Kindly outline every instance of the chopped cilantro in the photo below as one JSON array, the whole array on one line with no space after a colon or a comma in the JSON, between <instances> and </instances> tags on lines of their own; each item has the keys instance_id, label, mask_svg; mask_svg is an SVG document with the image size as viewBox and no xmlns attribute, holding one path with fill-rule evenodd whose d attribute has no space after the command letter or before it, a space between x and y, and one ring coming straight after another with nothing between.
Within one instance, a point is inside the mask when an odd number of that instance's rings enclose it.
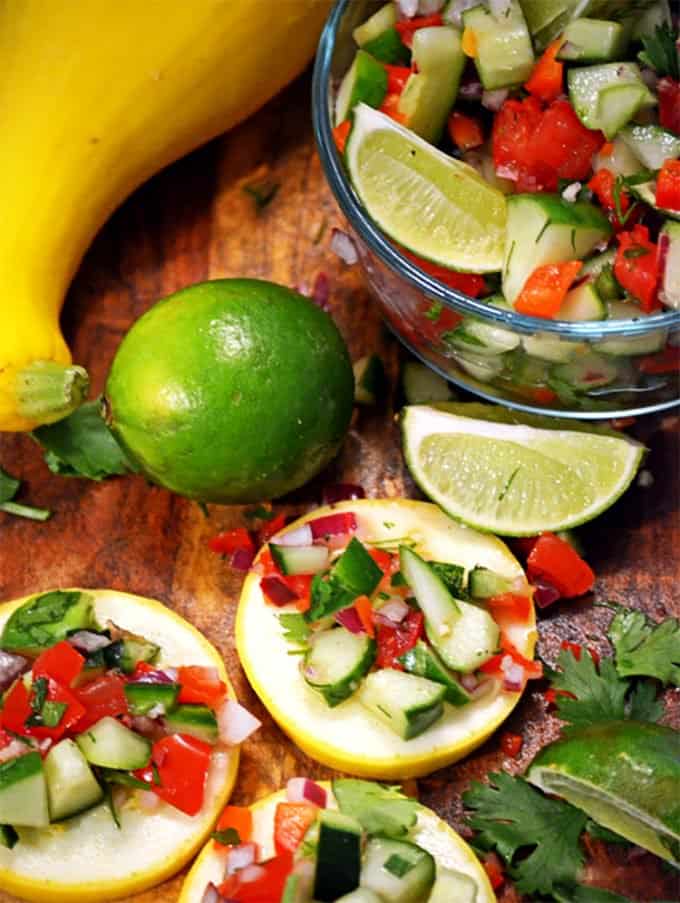
<instances>
[{"instance_id":1,"label":"chopped cilantro","mask_svg":"<svg viewBox=\"0 0 680 903\"><path fill-rule=\"evenodd\" d=\"M48 680L44 677L39 677L34 682L32 687L33 693L30 702L31 709L35 713L39 713L41 712L46 701L48 688Z\"/></svg>"},{"instance_id":2,"label":"chopped cilantro","mask_svg":"<svg viewBox=\"0 0 680 903\"><path fill-rule=\"evenodd\" d=\"M668 24L664 24L656 27L654 34L641 35L641 39L644 49L638 53L639 60L646 66L653 68L660 77L669 76L675 80L680 80L680 64L677 53L676 42L678 36L677 31L670 28Z\"/></svg>"},{"instance_id":3,"label":"chopped cilantro","mask_svg":"<svg viewBox=\"0 0 680 903\"><path fill-rule=\"evenodd\" d=\"M394 838L405 837L416 823L419 805L416 800L408 798L396 787L355 779L334 779L333 789L340 811L357 819L369 836L378 835Z\"/></svg>"},{"instance_id":4,"label":"chopped cilantro","mask_svg":"<svg viewBox=\"0 0 680 903\"><path fill-rule=\"evenodd\" d=\"M230 827L223 830L217 830L211 833L211 838L224 846L239 845L241 842L240 836L237 830L232 827Z\"/></svg>"},{"instance_id":5,"label":"chopped cilantro","mask_svg":"<svg viewBox=\"0 0 680 903\"><path fill-rule=\"evenodd\" d=\"M669 618L658 624L654 624L642 611L620 608L609 626L608 634L615 652L616 668L621 677L644 676L656 678L665 684L680 686L680 621L676 618Z\"/></svg>"},{"instance_id":6,"label":"chopped cilantro","mask_svg":"<svg viewBox=\"0 0 680 903\"><path fill-rule=\"evenodd\" d=\"M278 617L284 632L284 638L287 643L306 647L308 639L312 631L301 613L282 613Z\"/></svg>"},{"instance_id":7,"label":"chopped cilantro","mask_svg":"<svg viewBox=\"0 0 680 903\"><path fill-rule=\"evenodd\" d=\"M152 761L151 764L153 778L153 782L154 786L163 787L158 767L155 762Z\"/></svg>"},{"instance_id":8,"label":"chopped cilantro","mask_svg":"<svg viewBox=\"0 0 680 903\"><path fill-rule=\"evenodd\" d=\"M414 868L414 864L398 854L392 854L385 862L383 867L391 874L398 878L401 878Z\"/></svg>"},{"instance_id":9,"label":"chopped cilantro","mask_svg":"<svg viewBox=\"0 0 680 903\"><path fill-rule=\"evenodd\" d=\"M66 703L54 701L48 701L44 703L41 712L41 716L42 722L45 727L52 728L57 727L60 723L64 713L68 707Z\"/></svg>"}]
</instances>

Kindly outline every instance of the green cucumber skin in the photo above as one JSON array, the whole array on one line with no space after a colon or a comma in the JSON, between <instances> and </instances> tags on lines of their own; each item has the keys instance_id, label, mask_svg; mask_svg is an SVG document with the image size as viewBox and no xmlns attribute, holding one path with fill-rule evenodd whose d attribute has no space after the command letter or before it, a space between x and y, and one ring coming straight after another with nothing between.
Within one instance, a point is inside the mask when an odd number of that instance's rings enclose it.
<instances>
[{"instance_id":1,"label":"green cucumber skin","mask_svg":"<svg viewBox=\"0 0 680 903\"><path fill-rule=\"evenodd\" d=\"M447 689L442 685L418 676L390 669L382 669L369 674L362 684L359 695L359 702L403 739L408 740L420 735L442 716L444 712L443 700ZM427 694L425 698L413 704L405 702L409 695L421 692Z\"/></svg>"},{"instance_id":2,"label":"green cucumber skin","mask_svg":"<svg viewBox=\"0 0 680 903\"><path fill-rule=\"evenodd\" d=\"M325 903L336 901L338 897L351 892L358 887L361 867L361 853L362 831L361 824L352 817L333 810L321 810L319 817L319 833L316 851L317 855L314 889L314 898Z\"/></svg>"},{"instance_id":3,"label":"green cucumber skin","mask_svg":"<svg viewBox=\"0 0 680 903\"><path fill-rule=\"evenodd\" d=\"M136 716L144 716L157 705L162 705L166 713L176 705L180 690L180 684L171 684L132 682L125 685L124 691L131 713Z\"/></svg>"},{"instance_id":4,"label":"green cucumber skin","mask_svg":"<svg viewBox=\"0 0 680 903\"><path fill-rule=\"evenodd\" d=\"M56 822L66 820L92 808L103 800L104 794L83 754L73 740L67 739L61 741L50 749L44 761L44 770L47 787L50 822Z\"/></svg>"},{"instance_id":5,"label":"green cucumber skin","mask_svg":"<svg viewBox=\"0 0 680 903\"><path fill-rule=\"evenodd\" d=\"M480 5L464 11L462 16L464 27L474 32L476 41L475 63L483 86L487 91L513 87L521 84L529 78L534 64L534 55L527 25L519 3L513 0L506 16L502 22L498 21L490 11Z\"/></svg>"},{"instance_id":6,"label":"green cucumber skin","mask_svg":"<svg viewBox=\"0 0 680 903\"><path fill-rule=\"evenodd\" d=\"M407 66L410 61L410 53L407 47L403 43L399 34L395 28L391 28L362 46L364 50L376 59L387 64Z\"/></svg>"},{"instance_id":7,"label":"green cucumber skin","mask_svg":"<svg viewBox=\"0 0 680 903\"><path fill-rule=\"evenodd\" d=\"M371 596L383 577L383 573L368 553L360 541L353 537L341 556L337 559L330 572L331 576L339 581L345 588L353 593L355 598L362 595Z\"/></svg>"},{"instance_id":8,"label":"green cucumber skin","mask_svg":"<svg viewBox=\"0 0 680 903\"><path fill-rule=\"evenodd\" d=\"M338 125L352 116L355 106L359 103L365 103L370 106L376 108L380 106L387 91L388 78L387 73L383 66L369 54L360 48L356 54L354 61L344 78L337 95L335 115L335 124Z\"/></svg>"},{"instance_id":9,"label":"green cucumber skin","mask_svg":"<svg viewBox=\"0 0 680 903\"><path fill-rule=\"evenodd\" d=\"M470 702L470 695L456 679L433 649L428 646L423 641L419 640L414 647L398 658L407 672L426 678L445 687L444 700L455 707L460 707Z\"/></svg>"},{"instance_id":10,"label":"green cucumber skin","mask_svg":"<svg viewBox=\"0 0 680 903\"><path fill-rule=\"evenodd\" d=\"M485 599L511 591L512 587L512 581L484 567L477 566L469 573L468 583L470 595L475 599Z\"/></svg>"},{"instance_id":11,"label":"green cucumber skin","mask_svg":"<svg viewBox=\"0 0 680 903\"><path fill-rule=\"evenodd\" d=\"M593 66L579 67L570 69L567 76L567 81L570 100L578 117L588 129L601 129L609 140L622 129L639 108L657 102L644 83L638 65L630 62L616 62ZM609 108L605 111L601 110L603 101L612 91L616 93L616 102L610 105L615 108L620 106L620 115L615 116ZM624 99L618 100L620 89L631 89L620 96Z\"/></svg>"},{"instance_id":12,"label":"green cucumber skin","mask_svg":"<svg viewBox=\"0 0 680 903\"><path fill-rule=\"evenodd\" d=\"M302 667L303 676L308 685L322 695L329 707L333 708L351 696L358 688L361 682L372 666L377 652L377 645L375 640L365 635L361 635L361 640L341 627L332 628L332 639L339 641L343 639L354 642L357 647L357 654L355 662L350 671L340 678L328 683L320 683L313 678L314 667L319 655L318 640L326 631L319 634L317 640L317 646L312 645L305 655Z\"/></svg>"},{"instance_id":13,"label":"green cucumber skin","mask_svg":"<svg viewBox=\"0 0 680 903\"><path fill-rule=\"evenodd\" d=\"M213 745L217 742L219 733L217 718L214 712L205 705L195 704L180 704L167 714L165 721L166 728L174 732L185 733L195 737Z\"/></svg>"},{"instance_id":14,"label":"green cucumber skin","mask_svg":"<svg viewBox=\"0 0 680 903\"><path fill-rule=\"evenodd\" d=\"M578 18L569 23L563 34L565 43L558 53L558 59L571 62L590 63L607 62L624 56L626 52L630 30L620 23L604 20L584 18Z\"/></svg>"},{"instance_id":15,"label":"green cucumber skin","mask_svg":"<svg viewBox=\"0 0 680 903\"><path fill-rule=\"evenodd\" d=\"M91 764L116 770L131 771L148 766L151 758L151 742L130 730L110 716L106 716L76 738L76 742L84 756Z\"/></svg>"}]
</instances>

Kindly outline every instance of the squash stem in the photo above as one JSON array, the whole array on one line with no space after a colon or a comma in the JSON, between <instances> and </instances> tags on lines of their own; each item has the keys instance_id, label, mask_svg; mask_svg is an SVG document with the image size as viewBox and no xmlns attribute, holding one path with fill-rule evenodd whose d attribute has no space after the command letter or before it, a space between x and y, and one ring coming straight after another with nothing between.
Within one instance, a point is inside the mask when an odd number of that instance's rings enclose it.
<instances>
[{"instance_id":1,"label":"squash stem","mask_svg":"<svg viewBox=\"0 0 680 903\"><path fill-rule=\"evenodd\" d=\"M17 372L15 388L17 411L24 418L44 424L54 422L67 416L85 400L89 386L89 378L87 372L81 366L68 366L52 361L35 361Z\"/></svg>"}]
</instances>

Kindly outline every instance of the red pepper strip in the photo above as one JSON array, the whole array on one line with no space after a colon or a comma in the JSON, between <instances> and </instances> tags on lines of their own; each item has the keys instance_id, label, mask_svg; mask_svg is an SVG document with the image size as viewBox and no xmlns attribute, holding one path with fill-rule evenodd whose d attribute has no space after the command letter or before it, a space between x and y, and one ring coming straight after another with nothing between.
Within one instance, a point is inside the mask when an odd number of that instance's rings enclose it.
<instances>
[{"instance_id":1,"label":"red pepper strip","mask_svg":"<svg viewBox=\"0 0 680 903\"><path fill-rule=\"evenodd\" d=\"M375 626L373 622L373 607L370 600L367 596L363 595L354 600L354 606L362 626L367 635L372 638L375 637Z\"/></svg>"},{"instance_id":2,"label":"red pepper strip","mask_svg":"<svg viewBox=\"0 0 680 903\"><path fill-rule=\"evenodd\" d=\"M181 686L178 698L179 703L203 704L213 709L217 709L228 694L226 684L217 677L210 668L199 666L183 666L178 668L178 681Z\"/></svg>"},{"instance_id":3,"label":"red pepper strip","mask_svg":"<svg viewBox=\"0 0 680 903\"><path fill-rule=\"evenodd\" d=\"M577 553L571 545L552 533L548 532L542 534L535 543L527 559L527 575L531 581L544 579L559 590L562 597L568 598L582 595L591 590L594 583L595 575L589 566Z\"/></svg>"},{"instance_id":4,"label":"red pepper strip","mask_svg":"<svg viewBox=\"0 0 680 903\"><path fill-rule=\"evenodd\" d=\"M379 110L400 124L405 125L407 124L407 117L403 114L399 112L398 108L401 95L398 93L387 93L384 98Z\"/></svg>"},{"instance_id":5,"label":"red pepper strip","mask_svg":"<svg viewBox=\"0 0 680 903\"><path fill-rule=\"evenodd\" d=\"M270 538L280 531L286 524L286 518L284 514L280 513L271 520L266 522L260 527L258 537L260 544L268 542Z\"/></svg>"},{"instance_id":6,"label":"red pepper strip","mask_svg":"<svg viewBox=\"0 0 680 903\"><path fill-rule=\"evenodd\" d=\"M340 154L344 154L346 143L350 133L352 124L350 120L347 119L337 125L333 130L333 136L336 147Z\"/></svg>"},{"instance_id":7,"label":"red pepper strip","mask_svg":"<svg viewBox=\"0 0 680 903\"><path fill-rule=\"evenodd\" d=\"M641 358L638 363L638 368L643 372L649 374L660 374L676 372L680 371L680 347L667 346L662 352Z\"/></svg>"},{"instance_id":8,"label":"red pepper strip","mask_svg":"<svg viewBox=\"0 0 680 903\"><path fill-rule=\"evenodd\" d=\"M426 260L401 247L400 252L426 273L436 279L450 287L476 298L486 292L486 284L483 276L477 274L457 272ZM454 318L453 326L447 324L446 329L454 328L460 320L455 319L458 315L450 311Z\"/></svg>"},{"instance_id":9,"label":"red pepper strip","mask_svg":"<svg viewBox=\"0 0 680 903\"><path fill-rule=\"evenodd\" d=\"M504 732L501 737L501 748L504 754L510 757L516 757L521 751L523 743L523 738L521 735L508 732Z\"/></svg>"},{"instance_id":10,"label":"red pepper strip","mask_svg":"<svg viewBox=\"0 0 680 903\"><path fill-rule=\"evenodd\" d=\"M443 20L441 14L436 13L429 16L416 17L409 19L404 19L396 23L395 27L399 34L403 44L409 48L412 48L413 36L414 32L422 28L439 26L443 25Z\"/></svg>"},{"instance_id":11,"label":"red pepper strip","mask_svg":"<svg viewBox=\"0 0 680 903\"><path fill-rule=\"evenodd\" d=\"M562 93L564 64L556 59L558 53L564 41L562 37L549 44L535 65L531 74L524 86L529 93L547 103L554 100Z\"/></svg>"},{"instance_id":12,"label":"red pepper strip","mask_svg":"<svg viewBox=\"0 0 680 903\"><path fill-rule=\"evenodd\" d=\"M34 680L40 677L51 678L64 687L71 687L73 683L80 674L84 665L85 659L71 644L64 640L51 647L40 654L34 663L32 670Z\"/></svg>"},{"instance_id":13,"label":"red pepper strip","mask_svg":"<svg viewBox=\"0 0 680 903\"><path fill-rule=\"evenodd\" d=\"M216 827L217 832L225 831L230 828L235 830L238 834L240 843L246 843L251 840L253 824L253 819L251 810L247 807L233 806L229 805L223 810ZM213 841L218 849L228 849L227 845L220 844L218 841Z\"/></svg>"},{"instance_id":14,"label":"red pepper strip","mask_svg":"<svg viewBox=\"0 0 680 903\"><path fill-rule=\"evenodd\" d=\"M260 875L254 880L242 883L238 872L230 876L219 886L218 891L222 898L240 903L278 903L282 898L287 879L293 867L293 854L286 851L271 859L257 865Z\"/></svg>"},{"instance_id":15,"label":"red pepper strip","mask_svg":"<svg viewBox=\"0 0 680 903\"><path fill-rule=\"evenodd\" d=\"M522 655L502 631L501 633L501 648L504 653L510 655L515 663L524 667L526 679L539 679L543 677L543 667L540 661L531 660Z\"/></svg>"},{"instance_id":16,"label":"red pepper strip","mask_svg":"<svg viewBox=\"0 0 680 903\"><path fill-rule=\"evenodd\" d=\"M255 545L249 533L245 528L240 527L235 529L221 533L211 538L208 543L209 548L214 552L218 554L228 554L238 550L255 551Z\"/></svg>"},{"instance_id":17,"label":"red pepper strip","mask_svg":"<svg viewBox=\"0 0 680 903\"><path fill-rule=\"evenodd\" d=\"M403 670L403 666L397 661L398 657L413 647L419 638L423 635L424 619L422 612L411 610L402 623L394 627L379 625L377 631L377 652L376 663L379 668L392 668L398 670Z\"/></svg>"},{"instance_id":18,"label":"red pepper strip","mask_svg":"<svg viewBox=\"0 0 680 903\"><path fill-rule=\"evenodd\" d=\"M310 803L279 802L276 807L274 822L274 842L277 855L286 852L293 852L298 848L309 828L317 818L318 808Z\"/></svg>"},{"instance_id":19,"label":"red pepper strip","mask_svg":"<svg viewBox=\"0 0 680 903\"><path fill-rule=\"evenodd\" d=\"M387 85L387 94L401 94L412 72L411 67L391 65L383 62L383 66L387 73L388 78Z\"/></svg>"},{"instance_id":20,"label":"red pepper strip","mask_svg":"<svg viewBox=\"0 0 680 903\"><path fill-rule=\"evenodd\" d=\"M526 281L523 288L514 304L515 310L522 314L545 318L551 318L558 314L563 301L570 287L583 265L581 261L575 260L563 263L543 265L534 270Z\"/></svg>"},{"instance_id":21,"label":"red pepper strip","mask_svg":"<svg viewBox=\"0 0 680 903\"><path fill-rule=\"evenodd\" d=\"M212 749L210 745L191 736L182 734L170 734L153 743L151 763L146 768L133 771L135 777L149 784L149 789L162 799L181 811L191 816L198 814L203 805L205 786ZM155 765L161 783L156 783L153 764Z\"/></svg>"},{"instance_id":22,"label":"red pepper strip","mask_svg":"<svg viewBox=\"0 0 680 903\"><path fill-rule=\"evenodd\" d=\"M656 87L659 105L659 120L662 127L673 132L680 136L680 82L667 76L660 79L657 83Z\"/></svg>"},{"instance_id":23,"label":"red pepper strip","mask_svg":"<svg viewBox=\"0 0 680 903\"><path fill-rule=\"evenodd\" d=\"M378 566L383 573L383 574L387 574L391 573L392 563L392 556L389 552L375 548L370 548L367 550L369 555Z\"/></svg>"},{"instance_id":24,"label":"red pepper strip","mask_svg":"<svg viewBox=\"0 0 680 903\"><path fill-rule=\"evenodd\" d=\"M658 286L660 274L658 247L654 242L650 241L647 227L636 224L631 231L623 231L617 236L619 244L614 264L614 275L623 288L636 299L643 311L650 312L659 307L658 296Z\"/></svg>"},{"instance_id":25,"label":"red pepper strip","mask_svg":"<svg viewBox=\"0 0 680 903\"><path fill-rule=\"evenodd\" d=\"M461 151L464 151L481 146L484 142L484 135L480 124L477 119L454 110L450 115L448 121L448 131L452 141Z\"/></svg>"},{"instance_id":26,"label":"red pepper strip","mask_svg":"<svg viewBox=\"0 0 680 903\"><path fill-rule=\"evenodd\" d=\"M514 623L526 623L530 618L533 606L529 597L510 592L506 592L490 598L486 600L486 606L494 619L498 624L502 620Z\"/></svg>"},{"instance_id":27,"label":"red pepper strip","mask_svg":"<svg viewBox=\"0 0 680 903\"><path fill-rule=\"evenodd\" d=\"M75 732L83 733L105 716L116 717L128 714L129 709L124 690L125 683L121 677L114 673L108 673L96 678L82 687L75 690L75 694L78 700L84 708L84 713L74 727Z\"/></svg>"},{"instance_id":28,"label":"red pepper strip","mask_svg":"<svg viewBox=\"0 0 680 903\"><path fill-rule=\"evenodd\" d=\"M505 881L501 860L495 853L490 852L485 855L482 863L493 889L497 890Z\"/></svg>"},{"instance_id":29,"label":"red pepper strip","mask_svg":"<svg viewBox=\"0 0 680 903\"><path fill-rule=\"evenodd\" d=\"M669 159L664 162L657 178L655 199L657 206L667 209L680 212L680 160L675 160Z\"/></svg>"}]
</instances>

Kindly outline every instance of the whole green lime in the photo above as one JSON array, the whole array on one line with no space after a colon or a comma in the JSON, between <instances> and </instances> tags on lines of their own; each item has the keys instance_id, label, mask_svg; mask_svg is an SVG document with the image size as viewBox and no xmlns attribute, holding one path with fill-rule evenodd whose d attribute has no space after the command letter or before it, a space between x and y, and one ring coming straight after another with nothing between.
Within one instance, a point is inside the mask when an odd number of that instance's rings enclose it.
<instances>
[{"instance_id":1,"label":"whole green lime","mask_svg":"<svg viewBox=\"0 0 680 903\"><path fill-rule=\"evenodd\" d=\"M275 498L305 483L329 462L337 452L347 430L353 406L353 375L347 348L332 319L299 293L269 282L247 279L224 279L195 284L158 302L132 326L117 351L106 383L105 402L108 423L118 441L150 480L182 495L205 502L242 503Z\"/></svg>"}]
</instances>

